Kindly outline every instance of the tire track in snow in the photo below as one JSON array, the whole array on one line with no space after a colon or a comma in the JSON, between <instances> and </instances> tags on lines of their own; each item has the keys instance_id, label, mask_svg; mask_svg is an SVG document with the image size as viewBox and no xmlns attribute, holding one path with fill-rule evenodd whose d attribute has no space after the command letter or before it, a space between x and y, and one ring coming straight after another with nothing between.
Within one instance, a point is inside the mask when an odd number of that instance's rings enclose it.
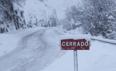
<instances>
[{"instance_id":1,"label":"tire track in snow","mask_svg":"<svg viewBox=\"0 0 116 71\"><path fill-rule=\"evenodd\" d=\"M40 36L40 34L41 36L43 32L44 34L43 30L38 30L40 31L37 31L29 35L24 37L25 38L22 38L21 42L20 42L18 47L13 51L11 53L7 54L6 55L1 57L0 60L0 71L5 71L9 68L18 64L20 64L20 63L22 59L21 58L21 54L22 56L24 52L25 54L26 49L27 49L29 48L24 45L28 45L25 43L28 41L29 37L33 36L35 33L38 33L38 39ZM37 42L39 43L41 42L38 40ZM40 42L38 42L38 41L39 41ZM43 42L43 44L44 44L44 43Z\"/></svg>"},{"instance_id":2,"label":"tire track in snow","mask_svg":"<svg viewBox=\"0 0 116 71\"><path fill-rule=\"evenodd\" d=\"M57 50L55 49L52 49L50 45L49 47L46 42L44 42L46 41L42 39L44 38L43 36L45 32L45 29L43 30L44 29L37 31L22 38L21 42L20 40L19 48L18 46L15 50L8 54L0 58L0 71L39 71L55 59L55 56L56 58L58 54ZM55 51L56 51L56 53L54 53ZM29 43L29 47L28 45ZM56 50L54 51L52 50ZM35 46L36 45L38 46Z\"/></svg>"}]
</instances>

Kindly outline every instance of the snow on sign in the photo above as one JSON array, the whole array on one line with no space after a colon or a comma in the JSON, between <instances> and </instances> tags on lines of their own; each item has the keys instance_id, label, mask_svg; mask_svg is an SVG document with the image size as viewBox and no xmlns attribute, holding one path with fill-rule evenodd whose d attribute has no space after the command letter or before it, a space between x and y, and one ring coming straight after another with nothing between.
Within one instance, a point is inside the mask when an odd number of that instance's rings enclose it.
<instances>
[{"instance_id":1,"label":"snow on sign","mask_svg":"<svg viewBox=\"0 0 116 71\"><path fill-rule=\"evenodd\" d=\"M61 46L62 50L89 50L90 44L90 42L88 40L84 39L75 39L77 40L73 39L65 39L61 40Z\"/></svg>"}]
</instances>

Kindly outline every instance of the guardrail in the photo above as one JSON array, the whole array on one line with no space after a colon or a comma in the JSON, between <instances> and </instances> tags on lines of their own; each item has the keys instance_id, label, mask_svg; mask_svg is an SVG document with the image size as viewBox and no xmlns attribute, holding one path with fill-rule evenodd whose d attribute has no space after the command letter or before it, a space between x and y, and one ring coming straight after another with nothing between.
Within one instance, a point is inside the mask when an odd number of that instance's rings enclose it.
<instances>
[{"instance_id":1,"label":"guardrail","mask_svg":"<svg viewBox=\"0 0 116 71\"><path fill-rule=\"evenodd\" d=\"M95 37L91 37L90 39L94 41L99 41L105 43L116 45L116 40L108 39L101 38Z\"/></svg>"}]
</instances>

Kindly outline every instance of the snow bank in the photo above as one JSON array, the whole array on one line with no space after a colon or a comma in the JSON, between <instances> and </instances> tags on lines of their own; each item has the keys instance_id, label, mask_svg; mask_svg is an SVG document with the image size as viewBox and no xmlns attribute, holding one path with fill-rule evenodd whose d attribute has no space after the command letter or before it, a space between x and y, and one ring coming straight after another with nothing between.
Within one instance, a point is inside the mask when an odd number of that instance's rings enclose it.
<instances>
[{"instance_id":1,"label":"snow bank","mask_svg":"<svg viewBox=\"0 0 116 71\"><path fill-rule=\"evenodd\" d=\"M11 52L12 51L17 47L18 43L20 40L20 38L15 35L9 34L0 34L0 57Z\"/></svg>"},{"instance_id":2,"label":"snow bank","mask_svg":"<svg viewBox=\"0 0 116 71\"><path fill-rule=\"evenodd\" d=\"M116 45L116 40L108 39L101 37L91 37L92 40L99 41L105 43Z\"/></svg>"}]
</instances>

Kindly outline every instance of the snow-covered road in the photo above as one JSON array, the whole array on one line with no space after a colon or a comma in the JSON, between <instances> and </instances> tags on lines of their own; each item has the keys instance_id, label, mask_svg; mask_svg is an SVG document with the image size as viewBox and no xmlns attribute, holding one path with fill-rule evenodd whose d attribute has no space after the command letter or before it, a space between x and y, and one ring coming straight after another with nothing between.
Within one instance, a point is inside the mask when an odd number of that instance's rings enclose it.
<instances>
[{"instance_id":1,"label":"snow-covered road","mask_svg":"<svg viewBox=\"0 0 116 71\"><path fill-rule=\"evenodd\" d=\"M12 34L6 34L0 35L0 52L1 50L0 57L0 71L39 71L43 69L43 71L73 71L73 56L72 51L67 52L69 53L64 54L65 51L62 51L60 48L59 41L63 38L69 38L67 37L74 38L80 38L76 35L71 35L71 37L69 34L64 35L62 35L63 33L57 29L53 29L48 28L50 29L39 29L31 31L21 32L14 35L14 33ZM115 57L116 49L116 45L107 43L109 42L111 42L111 39L110 41L105 39L105 40L99 38L94 38L96 39L100 39L96 41L95 40L91 40L91 47L89 51L79 51L79 70L82 71L116 71L116 67L115 69L116 63L116 55ZM103 42L106 41L108 42L106 43ZM62 58L57 58L60 57ZM100 40L104 40L102 41ZM112 42L114 42L113 40ZM6 40L8 41L5 41Z\"/></svg>"},{"instance_id":2,"label":"snow-covered road","mask_svg":"<svg viewBox=\"0 0 116 71\"><path fill-rule=\"evenodd\" d=\"M14 50L7 54L1 57L0 58L0 71L39 71L54 60L56 58L59 56L60 56L60 48L57 47L59 46L55 46L53 45L57 43L53 41L52 42L51 44L49 41L50 40L55 36L50 36L53 34L49 33L48 32L47 34L45 29L40 29L42 30L39 30L27 35L22 38L21 39L19 42L18 47L14 49ZM56 41L58 40L54 38L53 40L57 40ZM56 35L58 36L57 32ZM51 29L50 32L52 32ZM54 32L53 32L54 34L56 33Z\"/></svg>"}]
</instances>

